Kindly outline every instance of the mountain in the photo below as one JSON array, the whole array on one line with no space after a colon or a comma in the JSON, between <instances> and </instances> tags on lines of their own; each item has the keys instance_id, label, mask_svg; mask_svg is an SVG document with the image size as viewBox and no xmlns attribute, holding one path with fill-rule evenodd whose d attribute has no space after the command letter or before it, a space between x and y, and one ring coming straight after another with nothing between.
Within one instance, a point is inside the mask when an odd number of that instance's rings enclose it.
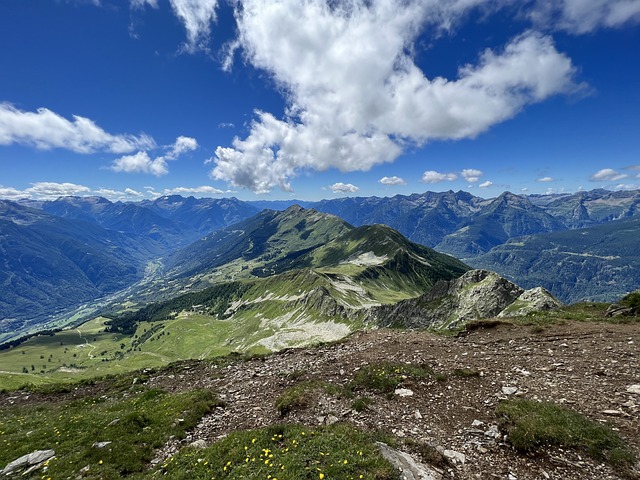
<instances>
[{"instance_id":1,"label":"mountain","mask_svg":"<svg viewBox=\"0 0 640 480\"><path fill-rule=\"evenodd\" d=\"M395 277L388 289L393 296L392 284L401 291L397 294L403 297L419 294L443 274L462 273L468 267L454 259L423 246L410 242L395 230L383 225L368 226L356 228L336 216L297 206L293 206L282 212L266 210L249 219L211 234L166 258L162 272L136 290L136 295L146 302L168 297L194 289L201 289L219 282L268 277L292 270L330 268L338 274L360 275L363 282L369 277L382 287L383 278ZM399 288L405 277L405 288Z\"/></svg>"},{"instance_id":2,"label":"mountain","mask_svg":"<svg viewBox=\"0 0 640 480\"><path fill-rule=\"evenodd\" d=\"M285 210L290 207L296 205L300 206L304 208L312 208L313 202L309 201L305 201L292 199L293 200L259 200L247 201L248 204L257 208L259 211L267 209L268 210L276 210L281 211Z\"/></svg>"},{"instance_id":3,"label":"mountain","mask_svg":"<svg viewBox=\"0 0 640 480\"><path fill-rule=\"evenodd\" d=\"M465 221L479 211L487 201L463 191L455 192L450 191L441 193L429 192L407 196L399 195L390 198L368 197L345 198L321 201L311 206L315 209L336 215L357 226L380 223L388 225L397 230L412 241L433 247L440 243L445 235L452 233L461 227Z\"/></svg>"},{"instance_id":4,"label":"mountain","mask_svg":"<svg viewBox=\"0 0 640 480\"><path fill-rule=\"evenodd\" d=\"M544 207L547 212L564 223L570 229L582 228L640 215L640 191L618 191L614 192L601 189L585 192L578 192L572 195L563 196L549 203Z\"/></svg>"},{"instance_id":5,"label":"mountain","mask_svg":"<svg viewBox=\"0 0 640 480\"><path fill-rule=\"evenodd\" d=\"M532 204L526 197L515 195L509 192L505 192L485 206L470 219L457 231L444 237L436 247L439 250L461 258L470 258L487 252L493 247L504 243L511 238L532 234L557 231L566 229L563 223L539 207Z\"/></svg>"},{"instance_id":6,"label":"mountain","mask_svg":"<svg viewBox=\"0 0 640 480\"><path fill-rule=\"evenodd\" d=\"M574 194L518 195L506 192L494 199L484 199L462 191L428 192L406 196L398 195L391 197L359 197L324 200L311 205L314 209L336 215L356 226L367 224L383 223L397 230L411 240L459 257L466 258L484 254L492 248L518 236L580 228L640 215L640 191L616 192L599 189L588 192L578 192Z\"/></svg>"},{"instance_id":7,"label":"mountain","mask_svg":"<svg viewBox=\"0 0 640 480\"><path fill-rule=\"evenodd\" d=\"M305 210L298 206L293 206L282 212L266 210L244 221L213 233L176 253L167 259L167 276L172 277L181 277L198 275L231 263L239 264L241 270L250 270L251 275L264 276L274 272L265 266L272 266L279 261L285 261L323 244L352 228L349 224L335 216L320 213L313 210Z\"/></svg>"},{"instance_id":8,"label":"mountain","mask_svg":"<svg viewBox=\"0 0 640 480\"><path fill-rule=\"evenodd\" d=\"M70 220L76 220L93 223L106 229L124 233L139 235L156 241L166 247L167 252L174 249L176 245L185 245L197 238L197 234L181 227L172 221L159 215L150 209L133 203L112 202L102 197L62 197L56 200L43 202L41 207L44 212Z\"/></svg>"},{"instance_id":9,"label":"mountain","mask_svg":"<svg viewBox=\"0 0 640 480\"><path fill-rule=\"evenodd\" d=\"M371 307L392 303L419 295L439 281L456 278L468 270L467 266L453 258L409 241L390 227L378 225L355 228L335 216L293 206L283 212L265 211L246 221L215 233L178 252L170 259L160 284L155 284L136 294L137 298L152 299L159 291L166 300L149 304L137 310L113 308L109 329L115 333L140 334L140 322L164 323L187 318L194 313L211 317L210 324L227 333L223 336L210 339L217 349L246 350L258 348L272 350L319 341L335 340L365 325ZM190 292L170 298L181 290Z\"/></svg>"},{"instance_id":10,"label":"mountain","mask_svg":"<svg viewBox=\"0 0 640 480\"><path fill-rule=\"evenodd\" d=\"M234 198L220 199L185 197L175 195L160 197L154 201L130 202L113 202L101 197L62 197L54 201L43 201L40 208L50 214L73 220L80 220L95 223L106 229L139 235L155 240L166 247L166 253L191 243L203 236L214 231L247 218L257 213L258 209Z\"/></svg>"},{"instance_id":11,"label":"mountain","mask_svg":"<svg viewBox=\"0 0 640 480\"><path fill-rule=\"evenodd\" d=\"M612 300L638 288L640 284L640 243L638 239L640 232L640 217L632 217L578 230L571 230L540 235L527 236L511 240L502 245L496 247L484 255L468 260L475 268L490 268L507 277L515 280L526 288L540 285L548 289L564 302L572 302L584 300L605 301Z\"/></svg>"},{"instance_id":12,"label":"mountain","mask_svg":"<svg viewBox=\"0 0 640 480\"><path fill-rule=\"evenodd\" d=\"M157 214L178 223L183 227L187 227L196 233L197 238L201 237L217 230L244 220L258 213L259 209L234 197L217 199L209 198L196 198L192 196L186 198L178 195L160 197L152 201L142 201L137 205L148 208Z\"/></svg>"},{"instance_id":13,"label":"mountain","mask_svg":"<svg viewBox=\"0 0 640 480\"><path fill-rule=\"evenodd\" d=\"M0 201L0 306L0 332L12 331L39 323L51 314L127 287L142 277L148 260L160 254L162 248L154 241L145 237L133 236L105 229L91 222L68 220L7 201Z\"/></svg>"},{"instance_id":14,"label":"mountain","mask_svg":"<svg viewBox=\"0 0 640 480\"><path fill-rule=\"evenodd\" d=\"M417 298L401 301L394 305L381 306L372 310L371 316L378 325L410 328L456 329L471 320L500 317L512 317L525 315L531 312L538 312L558 308L562 305L547 291L539 287L526 291L517 285L493 272L482 270L471 270L458 278L450 280L441 280L431 289Z\"/></svg>"}]
</instances>

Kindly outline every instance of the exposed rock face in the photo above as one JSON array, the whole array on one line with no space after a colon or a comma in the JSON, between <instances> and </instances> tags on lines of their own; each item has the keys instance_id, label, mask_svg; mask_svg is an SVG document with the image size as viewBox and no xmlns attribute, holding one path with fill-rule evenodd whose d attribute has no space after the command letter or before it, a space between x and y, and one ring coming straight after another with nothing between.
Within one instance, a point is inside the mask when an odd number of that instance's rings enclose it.
<instances>
[{"instance_id":1,"label":"exposed rock face","mask_svg":"<svg viewBox=\"0 0 640 480\"><path fill-rule=\"evenodd\" d=\"M55 450L39 450L22 456L6 465L4 469L0 471L0 474L7 476L25 469L27 470L21 474L25 475L38 468L48 460L55 456Z\"/></svg>"},{"instance_id":2,"label":"exposed rock face","mask_svg":"<svg viewBox=\"0 0 640 480\"><path fill-rule=\"evenodd\" d=\"M509 306L497 315L499 317L505 317L524 316L533 312L550 310L561 307L562 303L555 298L550 292L542 287L537 287L525 291Z\"/></svg>"},{"instance_id":3,"label":"exposed rock face","mask_svg":"<svg viewBox=\"0 0 640 480\"><path fill-rule=\"evenodd\" d=\"M522 316L535 311L547 310L559 307L561 303L546 290L539 287L526 291L496 273L485 270L472 270L457 279L449 281L440 281L428 292L416 299L407 300L391 306L384 306L373 310L372 315L374 321L383 326L394 325L418 328L428 327L439 328L453 328L467 321L484 318Z\"/></svg>"}]
</instances>

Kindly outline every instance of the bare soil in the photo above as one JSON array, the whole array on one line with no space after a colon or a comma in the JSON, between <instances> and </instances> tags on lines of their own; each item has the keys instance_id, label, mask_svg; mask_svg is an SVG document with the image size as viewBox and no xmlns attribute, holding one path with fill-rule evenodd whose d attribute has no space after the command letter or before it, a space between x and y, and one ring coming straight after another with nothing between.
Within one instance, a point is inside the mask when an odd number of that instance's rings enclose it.
<instances>
[{"instance_id":1,"label":"bare soil","mask_svg":"<svg viewBox=\"0 0 640 480\"><path fill-rule=\"evenodd\" d=\"M238 429L248 429L286 422L316 425L338 421L352 424L357 428L388 431L398 438L399 448L410 453L417 459L435 465L446 479L601 479L640 478L638 471L623 474L579 451L549 447L535 454L524 454L513 450L503 432L492 436L502 421L495 409L500 400L514 396L562 404L613 428L640 457L640 394L628 392L628 386L640 384L640 323L622 324L568 322L543 328L503 323L466 332L457 337L440 336L425 332L382 329L357 333L340 342L312 348L286 350L269 356L220 362L186 362L153 374L146 385L171 391L205 388L214 389L227 404L203 419L183 442L170 442L158 455L158 459L171 454L183 445L202 439L208 444ZM371 402L366 410L357 413L352 407L354 398L317 389L306 404L281 417L275 405L277 398L288 388L304 382L317 381L343 386L349 384L360 368L381 362L394 362L428 366L435 374L423 379L407 378L399 387L410 390L412 395L385 394L367 390L355 391L356 397L368 397ZM99 384L62 394L61 398L93 394L101 388ZM43 396L24 393L11 397L17 403L44 401ZM464 454L464 462L447 460L441 454L444 449Z\"/></svg>"}]
</instances>

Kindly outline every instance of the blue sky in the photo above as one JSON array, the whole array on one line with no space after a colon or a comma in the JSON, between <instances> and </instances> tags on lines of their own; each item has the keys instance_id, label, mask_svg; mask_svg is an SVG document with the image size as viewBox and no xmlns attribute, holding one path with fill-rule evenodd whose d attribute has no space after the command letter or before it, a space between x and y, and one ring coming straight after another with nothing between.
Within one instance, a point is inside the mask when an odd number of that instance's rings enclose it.
<instances>
[{"instance_id":1,"label":"blue sky","mask_svg":"<svg viewBox=\"0 0 640 480\"><path fill-rule=\"evenodd\" d=\"M114 200L135 200L173 193L200 196L235 196L242 199L317 199L341 196L387 196L425 191L466 190L488 199L506 190L518 193L571 192L591 188L640 189L640 0L352 0L346 1L300 0L3 0L0 11L0 198L55 198L61 195L101 195Z\"/></svg>"}]
</instances>

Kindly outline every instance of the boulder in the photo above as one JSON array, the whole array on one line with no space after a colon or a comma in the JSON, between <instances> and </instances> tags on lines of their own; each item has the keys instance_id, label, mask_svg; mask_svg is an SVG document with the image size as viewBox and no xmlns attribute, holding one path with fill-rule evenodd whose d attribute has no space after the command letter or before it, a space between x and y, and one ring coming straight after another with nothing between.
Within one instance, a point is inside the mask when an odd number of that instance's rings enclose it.
<instances>
[{"instance_id":1,"label":"boulder","mask_svg":"<svg viewBox=\"0 0 640 480\"><path fill-rule=\"evenodd\" d=\"M3 475L9 475L20 470L38 466L55 456L55 450L39 450L22 456L6 465L4 469L0 473Z\"/></svg>"}]
</instances>

